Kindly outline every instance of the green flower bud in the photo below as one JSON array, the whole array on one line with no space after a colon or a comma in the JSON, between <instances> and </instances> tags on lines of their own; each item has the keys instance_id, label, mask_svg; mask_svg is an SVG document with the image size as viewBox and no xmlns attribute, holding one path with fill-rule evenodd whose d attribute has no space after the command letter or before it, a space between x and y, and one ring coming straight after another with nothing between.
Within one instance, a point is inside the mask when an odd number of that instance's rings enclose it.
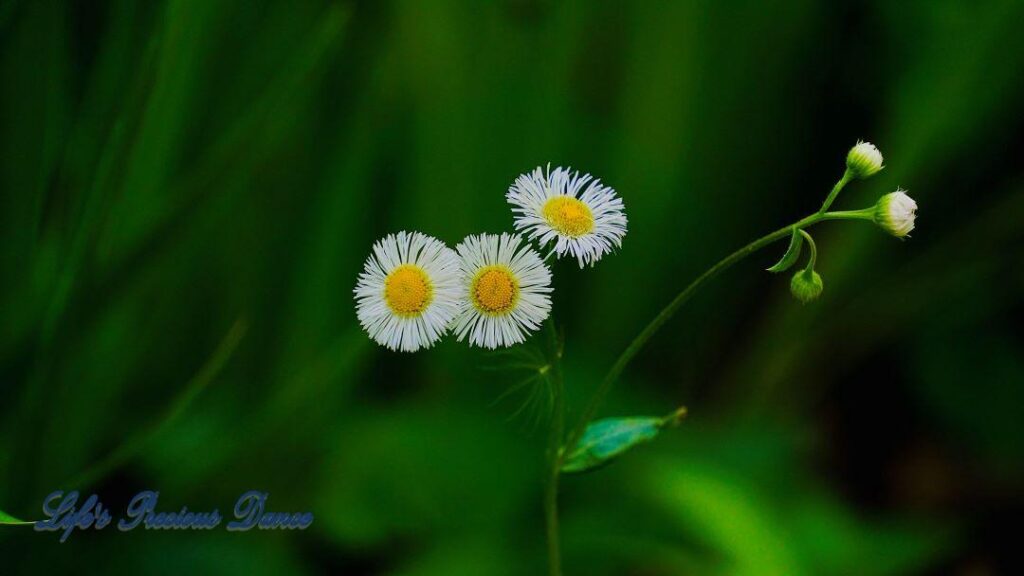
<instances>
[{"instance_id":1,"label":"green flower bud","mask_svg":"<svg viewBox=\"0 0 1024 576\"><path fill-rule=\"evenodd\" d=\"M870 143L862 141L859 141L849 152L847 158L847 167L854 177L862 179L868 178L879 171L883 168L883 157L877 147Z\"/></svg>"},{"instance_id":2,"label":"green flower bud","mask_svg":"<svg viewBox=\"0 0 1024 576\"><path fill-rule=\"evenodd\" d=\"M905 237L914 229L917 205L915 201L900 188L896 191L885 195L876 204L873 215L874 221L883 229L894 236L901 238Z\"/></svg>"},{"instance_id":3,"label":"green flower bud","mask_svg":"<svg viewBox=\"0 0 1024 576\"><path fill-rule=\"evenodd\" d=\"M819 274L813 270L808 269L804 269L797 272L792 278L790 287L792 295L800 302L806 304L818 298L823 290L823 283Z\"/></svg>"}]
</instances>

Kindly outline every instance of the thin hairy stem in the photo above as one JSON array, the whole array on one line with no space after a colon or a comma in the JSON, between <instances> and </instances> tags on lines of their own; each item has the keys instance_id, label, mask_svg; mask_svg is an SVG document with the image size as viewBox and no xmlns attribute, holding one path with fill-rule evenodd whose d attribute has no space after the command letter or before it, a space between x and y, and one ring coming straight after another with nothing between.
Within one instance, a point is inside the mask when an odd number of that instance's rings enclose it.
<instances>
[{"instance_id":1,"label":"thin hairy stem","mask_svg":"<svg viewBox=\"0 0 1024 576\"><path fill-rule=\"evenodd\" d=\"M839 219L846 220L860 220L873 221L875 209L874 206L860 210L844 211L832 211L821 215L824 220L835 220Z\"/></svg>"},{"instance_id":2,"label":"thin hairy stem","mask_svg":"<svg viewBox=\"0 0 1024 576\"><path fill-rule=\"evenodd\" d=\"M616 360L588 402L564 443L565 411L560 342L555 331L553 318L548 321L553 336L555 352L547 375L553 395L553 415L548 441L548 475L545 487L544 503L549 566L549 576L562 576L558 513L558 489L560 472L566 456L579 441L612 387L625 368L656 332L707 282L751 254L781 239L790 237L795 230L802 230L824 220L872 220L873 208L862 210L838 212L817 212L755 240L719 261L684 288L633 340ZM851 177L848 173L835 186L826 207ZM816 250L811 240L812 258L816 256ZM686 411L682 408L678 413L680 418Z\"/></svg>"},{"instance_id":3,"label":"thin hairy stem","mask_svg":"<svg viewBox=\"0 0 1024 576\"><path fill-rule=\"evenodd\" d=\"M834 186L818 212L818 214L825 214L840 192L850 180L852 180L854 176L851 170L847 169L839 181Z\"/></svg>"},{"instance_id":4,"label":"thin hairy stem","mask_svg":"<svg viewBox=\"0 0 1024 576\"><path fill-rule=\"evenodd\" d=\"M688 285L640 332L619 356L590 399L568 437L565 446L572 447L578 443L590 421L594 418L602 403L615 382L629 363L659 329L706 283L751 254L781 239L790 237L795 229L807 228L823 220L839 220L843 219L864 220L871 208L859 211L815 213L755 240L724 258L707 270ZM845 175L833 190L832 198L839 191L849 178ZM567 449L561 452L557 463L560 470L565 455L571 451Z\"/></svg>"},{"instance_id":5,"label":"thin hairy stem","mask_svg":"<svg viewBox=\"0 0 1024 576\"><path fill-rule=\"evenodd\" d=\"M810 254L807 266L806 266L805 270L809 271L813 271L816 263L817 253L816 245L812 237L805 230L801 229L800 233L808 243Z\"/></svg>"},{"instance_id":6,"label":"thin hairy stem","mask_svg":"<svg viewBox=\"0 0 1024 576\"><path fill-rule=\"evenodd\" d=\"M564 433L565 419L564 386L561 363L561 347L552 318L549 323L553 338L554 351L550 369L546 373L552 396L552 422L549 434L547 452L548 475L546 480L544 502L547 548L548 552L548 576L562 576L558 510L558 494L561 459L560 451Z\"/></svg>"}]
</instances>

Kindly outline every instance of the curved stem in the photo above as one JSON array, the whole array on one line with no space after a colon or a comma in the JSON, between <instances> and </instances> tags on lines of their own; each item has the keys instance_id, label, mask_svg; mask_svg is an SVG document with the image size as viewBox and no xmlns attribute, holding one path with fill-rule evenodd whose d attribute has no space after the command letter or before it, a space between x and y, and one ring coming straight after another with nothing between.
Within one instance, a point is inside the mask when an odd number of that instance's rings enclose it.
<instances>
[{"instance_id":1,"label":"curved stem","mask_svg":"<svg viewBox=\"0 0 1024 576\"><path fill-rule=\"evenodd\" d=\"M859 210L861 211L815 213L757 239L722 259L698 277L682 290L634 339L620 355L602 381L584 409L568 437L565 446L572 447L580 440L588 424L594 417L611 388L624 369L655 333L706 283L730 267L754 252L778 240L791 236L794 230L809 227L823 220L856 219L867 219L863 216L871 209ZM830 199L834 197L850 177L848 173L844 176L833 190ZM570 450L562 450L557 462L560 469L564 457Z\"/></svg>"},{"instance_id":2,"label":"curved stem","mask_svg":"<svg viewBox=\"0 0 1024 576\"><path fill-rule=\"evenodd\" d=\"M812 237L804 229L800 229L801 234L807 242L809 246L810 252L808 263L805 269L807 271L813 271L816 263L817 253L816 245Z\"/></svg>"},{"instance_id":3,"label":"curved stem","mask_svg":"<svg viewBox=\"0 0 1024 576\"><path fill-rule=\"evenodd\" d=\"M620 355L589 400L578 421L563 444L565 422L564 389L561 362L561 348L557 334L554 335L555 347L555 358L547 375L552 388L554 414L548 440L548 477L546 482L544 503L548 553L549 576L561 576L561 561L558 514L558 490L560 471L569 448L576 445L613 385L624 369L655 333L708 281L754 252L782 238L790 237L795 229L801 230L824 220L872 220L873 207L856 211L834 212L817 212L755 240L719 261L684 288L634 339ZM836 195L849 178L845 176L835 187L830 199ZM673 414L681 418L685 411L683 407ZM816 250L812 241L812 260L816 255ZM555 331L553 319L549 319L551 330Z\"/></svg>"}]
</instances>

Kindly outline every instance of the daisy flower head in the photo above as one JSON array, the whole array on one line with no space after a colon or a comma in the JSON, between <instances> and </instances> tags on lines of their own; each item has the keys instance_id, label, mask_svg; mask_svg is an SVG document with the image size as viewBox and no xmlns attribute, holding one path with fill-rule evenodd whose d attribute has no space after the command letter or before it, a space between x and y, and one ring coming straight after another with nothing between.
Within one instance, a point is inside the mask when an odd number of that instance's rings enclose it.
<instances>
[{"instance_id":1,"label":"daisy flower head","mask_svg":"<svg viewBox=\"0 0 1024 576\"><path fill-rule=\"evenodd\" d=\"M523 342L529 333L538 329L551 312L551 274L538 253L521 236L503 233L474 235L466 238L455 248L461 260L461 309L452 326L459 341L468 338L470 345L493 349Z\"/></svg>"},{"instance_id":2,"label":"daisy flower head","mask_svg":"<svg viewBox=\"0 0 1024 576\"><path fill-rule=\"evenodd\" d=\"M418 232L402 232L386 236L375 244L354 289L358 320L372 339L389 349L410 352L430 347L444 335L459 309L459 259L456 253L439 240Z\"/></svg>"},{"instance_id":3,"label":"daisy flower head","mask_svg":"<svg viewBox=\"0 0 1024 576\"><path fill-rule=\"evenodd\" d=\"M541 247L554 240L554 250L560 258L568 253L577 260L581 269L585 264L593 265L605 254L620 246L627 231L627 221L622 200L613 190L588 174L582 176L568 168L559 167L551 170L549 165L547 173L539 167L529 173L520 175L510 187L506 195L515 217L515 228L537 241Z\"/></svg>"}]
</instances>

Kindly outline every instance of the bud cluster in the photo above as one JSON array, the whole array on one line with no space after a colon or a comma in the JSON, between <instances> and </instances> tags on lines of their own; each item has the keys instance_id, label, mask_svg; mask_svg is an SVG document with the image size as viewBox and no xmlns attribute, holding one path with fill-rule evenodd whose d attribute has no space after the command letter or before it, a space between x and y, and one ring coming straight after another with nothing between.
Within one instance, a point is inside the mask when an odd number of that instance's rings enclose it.
<instances>
[{"instance_id":1,"label":"bud cluster","mask_svg":"<svg viewBox=\"0 0 1024 576\"><path fill-rule=\"evenodd\" d=\"M898 238L906 238L915 226L917 204L902 188L882 196L874 206L860 210L831 212L829 209L847 183L854 179L866 179L883 169L883 156L874 144L859 140L846 156L846 171L828 195L818 213L797 223L793 229L790 247L780 261L767 270L771 272L780 272L793 266L799 258L801 244L805 242L809 245L811 254L807 266L792 277L790 284L791 293L800 302L807 303L817 299L823 291L822 277L814 270L817 252L813 240L804 228L821 220L871 220L885 231Z\"/></svg>"}]
</instances>

